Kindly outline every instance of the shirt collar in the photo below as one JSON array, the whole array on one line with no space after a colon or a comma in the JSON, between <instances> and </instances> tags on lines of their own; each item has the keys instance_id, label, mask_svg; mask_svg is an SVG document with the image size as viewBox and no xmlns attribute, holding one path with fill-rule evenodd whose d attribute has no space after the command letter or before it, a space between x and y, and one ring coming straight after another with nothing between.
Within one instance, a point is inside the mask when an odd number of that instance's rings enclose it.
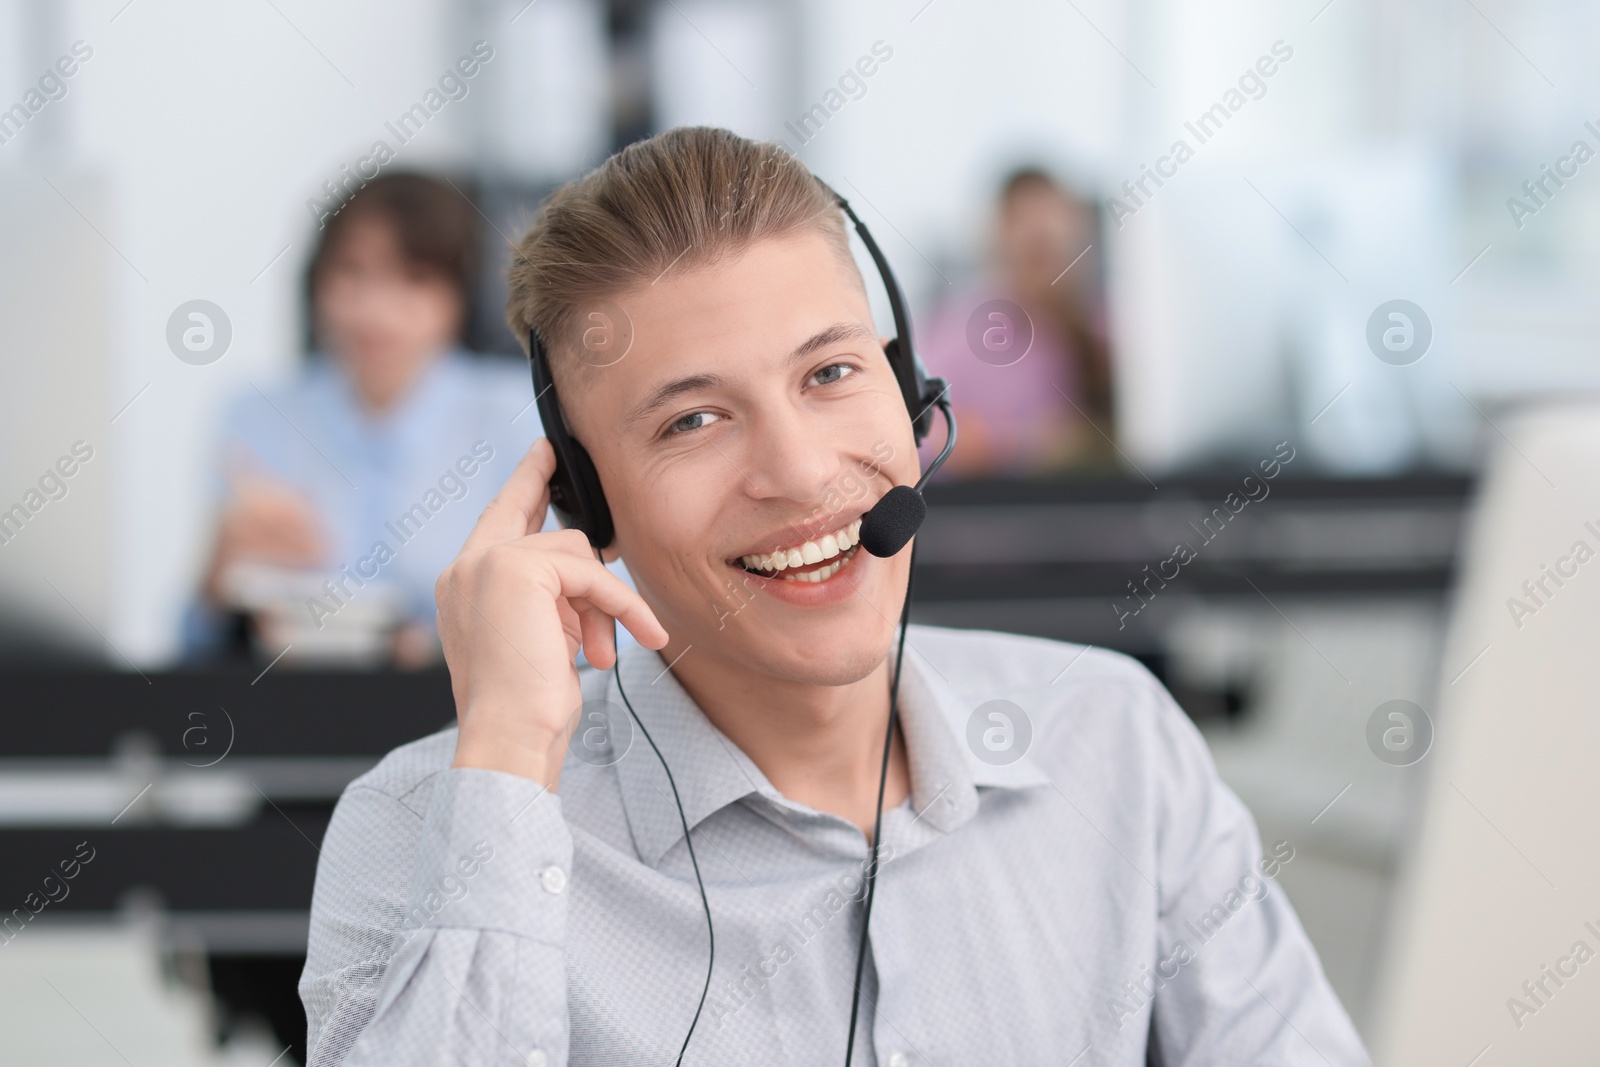
<instances>
[{"instance_id":1,"label":"shirt collar","mask_svg":"<svg viewBox=\"0 0 1600 1067\"><path fill-rule=\"evenodd\" d=\"M632 741L616 765L624 807L642 860L654 868L684 834L669 780L649 743L652 739L671 770L686 821L691 829L722 808L757 793L780 807L811 811L781 795L752 760L705 716L656 652L635 645L622 651L619 663L623 687L650 739L641 736L618 696L615 676L607 672L602 698L615 706L609 715L627 723ZM908 645L901 683L899 717L906 742L912 782L911 802L919 822L940 833L949 833L976 814L980 787L1012 789L1048 784L1050 780L1027 755L1000 767L979 759L968 745L968 721L983 699L969 699Z\"/></svg>"}]
</instances>

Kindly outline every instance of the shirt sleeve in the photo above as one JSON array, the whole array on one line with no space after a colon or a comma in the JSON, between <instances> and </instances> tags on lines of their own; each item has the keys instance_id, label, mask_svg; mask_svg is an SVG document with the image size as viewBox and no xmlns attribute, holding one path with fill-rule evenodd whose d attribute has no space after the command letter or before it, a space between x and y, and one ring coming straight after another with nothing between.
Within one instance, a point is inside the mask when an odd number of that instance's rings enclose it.
<instances>
[{"instance_id":1,"label":"shirt sleeve","mask_svg":"<svg viewBox=\"0 0 1600 1067\"><path fill-rule=\"evenodd\" d=\"M382 790L357 784L348 789L335 809L321 852L311 914L307 962L299 986L308 1021L309 1067L465 1063L566 1065L569 1038L564 955L572 842L558 796L536 782L496 771L452 767L436 775L424 815Z\"/></svg>"},{"instance_id":2,"label":"shirt sleeve","mask_svg":"<svg viewBox=\"0 0 1600 1067\"><path fill-rule=\"evenodd\" d=\"M1203 737L1162 686L1153 681L1160 760L1157 844L1160 902L1158 957L1139 982L1122 992L1131 1008L1154 1003L1150 1023L1150 1062L1165 1067L1228 1067L1239 1064L1368 1067L1371 1062L1350 1018L1327 981L1318 957L1275 876L1294 859L1296 841L1276 841L1263 852L1255 820L1240 799L1219 777Z\"/></svg>"}]
</instances>

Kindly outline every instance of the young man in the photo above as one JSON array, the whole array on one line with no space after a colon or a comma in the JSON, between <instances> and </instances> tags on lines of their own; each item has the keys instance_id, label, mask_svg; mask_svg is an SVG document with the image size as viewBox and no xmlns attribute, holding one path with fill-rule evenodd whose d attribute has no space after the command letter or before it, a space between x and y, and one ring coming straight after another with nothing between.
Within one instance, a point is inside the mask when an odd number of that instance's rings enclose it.
<instances>
[{"instance_id":1,"label":"young man","mask_svg":"<svg viewBox=\"0 0 1600 1067\"><path fill-rule=\"evenodd\" d=\"M680 1053L707 981L707 906L716 933L710 990L681 1061L699 1065L828 1064L845 1060L867 872L878 877L852 1062L863 1064L1360 1064L1367 1058L1286 899L1268 881L1295 853L1284 841L1264 857L1251 816L1217 777L1199 735L1161 687L1133 661L1104 651L1003 634L911 627L906 646L876 867L870 849L910 550L879 559L855 545L860 516L892 487L917 481L910 413L882 348L833 196L785 151L710 129L678 129L628 148L551 200L519 247L508 319L521 336L535 329L548 353L566 426L594 460L616 528L604 557L626 559L637 594L606 571L579 531L541 532L556 459L548 441L535 442L436 587L459 726L399 749L346 790L323 844L303 991L312 1064L666 1064ZM612 674L613 619L639 639ZM580 645L598 670L573 667Z\"/></svg>"}]
</instances>

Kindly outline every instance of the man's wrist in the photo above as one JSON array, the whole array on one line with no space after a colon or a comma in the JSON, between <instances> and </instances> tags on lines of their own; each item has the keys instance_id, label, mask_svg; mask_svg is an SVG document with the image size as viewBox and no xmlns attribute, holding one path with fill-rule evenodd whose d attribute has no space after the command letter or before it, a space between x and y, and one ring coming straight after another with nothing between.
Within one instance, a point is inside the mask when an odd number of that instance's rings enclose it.
<instances>
[{"instance_id":1,"label":"man's wrist","mask_svg":"<svg viewBox=\"0 0 1600 1067\"><path fill-rule=\"evenodd\" d=\"M535 750L525 746L501 742L484 743L473 740L460 740L451 767L492 770L515 775L544 784L554 791L559 781L561 762L552 759L549 747Z\"/></svg>"}]
</instances>

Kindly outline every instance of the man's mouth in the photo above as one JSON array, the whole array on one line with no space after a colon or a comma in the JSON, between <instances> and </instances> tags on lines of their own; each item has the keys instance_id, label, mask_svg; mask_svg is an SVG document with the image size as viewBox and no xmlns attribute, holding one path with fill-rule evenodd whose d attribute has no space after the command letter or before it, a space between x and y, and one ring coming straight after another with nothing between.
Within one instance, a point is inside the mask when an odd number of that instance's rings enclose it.
<instances>
[{"instance_id":1,"label":"man's mouth","mask_svg":"<svg viewBox=\"0 0 1600 1067\"><path fill-rule=\"evenodd\" d=\"M811 540L763 554L745 555L733 562L750 573L769 578L791 581L822 582L836 574L859 550L859 530L862 521L858 518L840 529Z\"/></svg>"}]
</instances>

